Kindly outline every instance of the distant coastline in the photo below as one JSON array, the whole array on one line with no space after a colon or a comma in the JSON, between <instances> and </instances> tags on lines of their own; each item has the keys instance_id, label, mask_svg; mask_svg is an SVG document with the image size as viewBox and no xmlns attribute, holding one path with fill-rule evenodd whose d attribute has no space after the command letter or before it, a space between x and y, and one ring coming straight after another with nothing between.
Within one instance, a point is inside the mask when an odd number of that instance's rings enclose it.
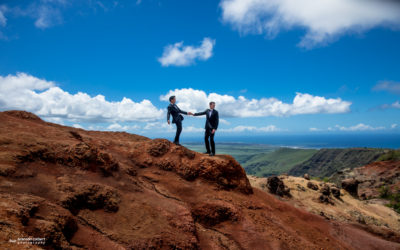
<instances>
[{"instance_id":1,"label":"distant coastline","mask_svg":"<svg viewBox=\"0 0 400 250\"><path fill-rule=\"evenodd\" d=\"M256 145L274 148L279 147L306 149L337 148L379 148L396 149L400 148L400 134L315 134L311 135L262 135L258 136L252 135L235 136L217 135L216 138L217 144L236 145L240 144L245 145ZM204 142L202 136L197 137L183 137L183 144L196 144Z\"/></svg>"}]
</instances>

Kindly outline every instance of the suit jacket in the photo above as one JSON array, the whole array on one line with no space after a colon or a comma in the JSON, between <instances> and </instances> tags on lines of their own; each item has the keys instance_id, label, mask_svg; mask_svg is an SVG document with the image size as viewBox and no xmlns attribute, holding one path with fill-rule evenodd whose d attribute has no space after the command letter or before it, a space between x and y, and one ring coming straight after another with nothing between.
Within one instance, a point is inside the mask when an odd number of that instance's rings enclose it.
<instances>
[{"instance_id":1,"label":"suit jacket","mask_svg":"<svg viewBox=\"0 0 400 250\"><path fill-rule=\"evenodd\" d=\"M212 112L211 116L209 115L210 111L210 109L208 109L203 112L195 113L194 116L197 116L206 115L206 118L205 129L213 129L217 130L219 122L219 118L218 111L214 109Z\"/></svg>"},{"instance_id":2,"label":"suit jacket","mask_svg":"<svg viewBox=\"0 0 400 250\"><path fill-rule=\"evenodd\" d=\"M176 104L172 104L170 103L167 109L168 109L167 118L168 122L170 119L171 114L172 116L172 123L182 122L181 121L183 120L183 116L179 114L183 114L187 115L187 112L185 111L180 110L178 106Z\"/></svg>"}]
</instances>

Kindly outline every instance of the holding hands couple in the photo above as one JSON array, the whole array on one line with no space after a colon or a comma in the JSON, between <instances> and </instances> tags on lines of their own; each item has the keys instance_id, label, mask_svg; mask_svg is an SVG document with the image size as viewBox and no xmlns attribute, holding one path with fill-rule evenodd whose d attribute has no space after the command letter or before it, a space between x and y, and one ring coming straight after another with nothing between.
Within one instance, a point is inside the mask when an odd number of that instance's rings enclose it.
<instances>
[{"instance_id":1,"label":"holding hands couple","mask_svg":"<svg viewBox=\"0 0 400 250\"><path fill-rule=\"evenodd\" d=\"M175 137L174 142L176 145L180 145L179 140L180 134L182 130L182 122L184 118L181 114L189 115L194 116L199 116L206 115L205 132L205 144L207 152L205 152L211 156L215 155L215 149L214 136L216 131L218 127L219 119L218 111L215 108L215 102L209 102L209 109L207 109L203 112L196 113L188 112L180 110L176 104L176 97L172 95L169 99L170 103L168 107L167 120L168 124L170 124L170 116L172 116L172 123L175 123L177 128ZM210 143L211 145L211 151L210 148Z\"/></svg>"}]
</instances>

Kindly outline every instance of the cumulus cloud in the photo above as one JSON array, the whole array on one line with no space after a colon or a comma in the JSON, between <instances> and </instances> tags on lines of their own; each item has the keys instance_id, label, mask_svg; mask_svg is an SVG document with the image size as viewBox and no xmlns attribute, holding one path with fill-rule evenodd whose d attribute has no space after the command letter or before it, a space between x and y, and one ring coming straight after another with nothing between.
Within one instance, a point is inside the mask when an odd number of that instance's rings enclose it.
<instances>
[{"instance_id":1,"label":"cumulus cloud","mask_svg":"<svg viewBox=\"0 0 400 250\"><path fill-rule=\"evenodd\" d=\"M82 125L78 124L73 124L72 127L81 129L85 129L84 128Z\"/></svg>"},{"instance_id":2,"label":"cumulus cloud","mask_svg":"<svg viewBox=\"0 0 400 250\"><path fill-rule=\"evenodd\" d=\"M175 133L176 129L175 125L173 124L167 124L167 122L162 122L156 121L158 122L148 122L143 128L145 131L169 133ZM204 132L204 128L200 127L201 128L197 127L190 125L192 126L183 126L183 132L188 132L193 133Z\"/></svg>"},{"instance_id":3,"label":"cumulus cloud","mask_svg":"<svg viewBox=\"0 0 400 250\"><path fill-rule=\"evenodd\" d=\"M388 127L382 126L376 126L376 127L362 123L359 123L359 124L351 126L346 126L336 125L332 127L329 127L326 129L317 128L313 127L309 128L309 131L313 132L330 131L341 131L348 132L367 131L375 131L384 130L395 129L399 126L396 124L392 124Z\"/></svg>"},{"instance_id":4,"label":"cumulus cloud","mask_svg":"<svg viewBox=\"0 0 400 250\"><path fill-rule=\"evenodd\" d=\"M388 81L380 81L378 84L373 87L373 90L378 91L384 91L395 94L400 94L400 82Z\"/></svg>"},{"instance_id":5,"label":"cumulus cloud","mask_svg":"<svg viewBox=\"0 0 400 250\"><path fill-rule=\"evenodd\" d=\"M226 125L230 125L230 122L224 119L220 118L219 121L219 123Z\"/></svg>"},{"instance_id":6,"label":"cumulus cloud","mask_svg":"<svg viewBox=\"0 0 400 250\"><path fill-rule=\"evenodd\" d=\"M0 76L0 110L5 110L14 109L31 111L45 118L58 118L73 121L100 122L121 122L144 121L151 121L159 119L163 116L164 112L156 107L148 100L144 100L137 102L125 97L120 102L113 102L107 101L103 95L91 96L85 93L79 92L75 94L71 94L58 87L54 82L45 80L23 73L19 73L15 75Z\"/></svg>"},{"instance_id":7,"label":"cumulus cloud","mask_svg":"<svg viewBox=\"0 0 400 250\"><path fill-rule=\"evenodd\" d=\"M240 126L232 127L234 128L221 129L218 131L223 132L233 132L237 133L244 132L274 132L281 131L283 130L279 128L274 125L269 125L264 127L248 126L238 125Z\"/></svg>"},{"instance_id":8,"label":"cumulus cloud","mask_svg":"<svg viewBox=\"0 0 400 250\"><path fill-rule=\"evenodd\" d=\"M45 121L53 123L56 123L61 125L65 125L64 120L62 118L58 117L42 117ZM3 110L1 109L2 105L0 103L0 110ZM75 124L72 126L77 125L79 124Z\"/></svg>"},{"instance_id":9,"label":"cumulus cloud","mask_svg":"<svg viewBox=\"0 0 400 250\"><path fill-rule=\"evenodd\" d=\"M353 126L349 126L349 127L337 125L333 128L328 128L328 130L335 131L333 130L346 131L372 131L381 130L385 130L386 128L382 126L376 127L372 127L374 126L367 125L363 123L359 123L359 124Z\"/></svg>"},{"instance_id":10,"label":"cumulus cloud","mask_svg":"<svg viewBox=\"0 0 400 250\"><path fill-rule=\"evenodd\" d=\"M140 126L136 125L128 126L130 125L122 125L118 123L111 123L106 129L106 130L113 131L131 131L140 129Z\"/></svg>"},{"instance_id":11,"label":"cumulus cloud","mask_svg":"<svg viewBox=\"0 0 400 250\"><path fill-rule=\"evenodd\" d=\"M203 128L201 128L193 126L189 126L187 127L183 127L183 131L186 132L196 133L200 132L204 132L206 130Z\"/></svg>"},{"instance_id":12,"label":"cumulus cloud","mask_svg":"<svg viewBox=\"0 0 400 250\"><path fill-rule=\"evenodd\" d=\"M186 66L194 64L196 60L200 60L204 61L209 59L213 54L213 48L215 44L215 40L205 37L199 47L192 46L184 46L182 42L176 43L172 45L167 45L164 49L163 56L157 59L161 64L161 65L165 67L170 66Z\"/></svg>"},{"instance_id":13,"label":"cumulus cloud","mask_svg":"<svg viewBox=\"0 0 400 250\"><path fill-rule=\"evenodd\" d=\"M350 111L351 102L344 101L340 98L327 98L318 96L314 96L309 94L297 93L292 103L286 103L275 98L248 99L243 96L236 97L214 93L207 94L203 91L190 88L180 89L170 90L167 94L160 97L160 100L164 101L168 101L169 96L175 95L177 99L177 103L182 110L189 111L201 111L206 109L210 101L216 101L216 108L222 117L255 117L278 116L287 116L305 114L319 114L324 113L328 114L339 113L345 113Z\"/></svg>"},{"instance_id":14,"label":"cumulus cloud","mask_svg":"<svg viewBox=\"0 0 400 250\"><path fill-rule=\"evenodd\" d=\"M400 102L398 101L395 102L391 104L384 104L377 108L382 109L389 109L393 108L396 109L400 109Z\"/></svg>"},{"instance_id":15,"label":"cumulus cloud","mask_svg":"<svg viewBox=\"0 0 400 250\"><path fill-rule=\"evenodd\" d=\"M400 5L399 1L384 0L276 0L221 0L220 5L222 12L222 20L230 24L241 33L249 33L264 34L272 38L278 34L281 30L288 30L296 28L304 29L306 33L301 39L299 46L308 48L329 42L346 33L352 32L359 33L380 26L393 26L398 27L400 24Z\"/></svg>"},{"instance_id":16,"label":"cumulus cloud","mask_svg":"<svg viewBox=\"0 0 400 250\"><path fill-rule=\"evenodd\" d=\"M156 121L158 122L149 122L145 125L143 129L146 130L152 130L161 129L165 130L174 131L175 127L172 125L167 124L167 122L162 122Z\"/></svg>"},{"instance_id":17,"label":"cumulus cloud","mask_svg":"<svg viewBox=\"0 0 400 250\"><path fill-rule=\"evenodd\" d=\"M248 126L241 125L230 128L219 128L218 133L230 133L253 132L261 133L266 132L272 132L285 131L279 128L274 125L270 125L261 127L253 126ZM144 131L150 131L156 133L175 133L176 129L174 125L169 125L165 122L149 122L143 127ZM198 127L191 125L189 126L183 126L183 133L204 133L205 129L202 127Z\"/></svg>"}]
</instances>

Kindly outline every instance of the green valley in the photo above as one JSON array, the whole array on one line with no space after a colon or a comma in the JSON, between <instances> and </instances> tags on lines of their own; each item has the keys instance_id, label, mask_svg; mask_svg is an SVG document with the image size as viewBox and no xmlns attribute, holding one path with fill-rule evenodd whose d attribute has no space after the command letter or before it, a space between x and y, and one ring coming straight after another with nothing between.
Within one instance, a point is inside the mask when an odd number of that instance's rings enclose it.
<instances>
[{"instance_id":1,"label":"green valley","mask_svg":"<svg viewBox=\"0 0 400 250\"><path fill-rule=\"evenodd\" d=\"M273 151L265 153L257 154L250 158L242 164L248 174L257 176L262 177L273 175L277 175L288 172L292 168L297 165L307 160L313 156L318 150L314 149L303 149L283 148L279 148Z\"/></svg>"},{"instance_id":2,"label":"green valley","mask_svg":"<svg viewBox=\"0 0 400 250\"><path fill-rule=\"evenodd\" d=\"M285 173L296 176L301 176L306 173L316 177L328 177L340 170L347 168L353 168L365 165L374 161L396 158L398 157L398 151L392 150L368 148L318 149L308 149L279 147L260 144L224 143L219 143L217 146L217 154L228 154L233 156L242 166L245 170L247 174L256 176L263 177ZM195 151L200 152L205 152L204 144L200 143L192 143L184 145Z\"/></svg>"}]
</instances>

